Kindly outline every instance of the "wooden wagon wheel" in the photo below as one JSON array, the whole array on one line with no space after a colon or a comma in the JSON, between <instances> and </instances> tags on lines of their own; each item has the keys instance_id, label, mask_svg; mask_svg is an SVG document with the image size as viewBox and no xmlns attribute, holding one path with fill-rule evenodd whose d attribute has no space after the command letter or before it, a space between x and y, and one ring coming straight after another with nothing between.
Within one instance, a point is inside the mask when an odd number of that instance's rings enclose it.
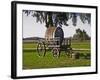
<instances>
[{"instance_id":1,"label":"wooden wagon wheel","mask_svg":"<svg viewBox=\"0 0 100 80\"><path fill-rule=\"evenodd\" d=\"M37 51L39 56L45 56L46 52L46 48L44 42L39 42L37 46Z\"/></svg>"},{"instance_id":2,"label":"wooden wagon wheel","mask_svg":"<svg viewBox=\"0 0 100 80\"><path fill-rule=\"evenodd\" d=\"M60 48L53 48L52 51L54 57L59 57L60 55Z\"/></svg>"}]
</instances>

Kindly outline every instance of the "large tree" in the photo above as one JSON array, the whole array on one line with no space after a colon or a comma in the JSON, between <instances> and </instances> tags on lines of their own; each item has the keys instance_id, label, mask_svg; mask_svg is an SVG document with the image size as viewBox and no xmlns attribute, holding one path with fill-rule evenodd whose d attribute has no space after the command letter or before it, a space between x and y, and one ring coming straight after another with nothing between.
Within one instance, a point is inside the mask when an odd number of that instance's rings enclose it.
<instances>
[{"instance_id":1,"label":"large tree","mask_svg":"<svg viewBox=\"0 0 100 80\"><path fill-rule=\"evenodd\" d=\"M82 23L88 22L89 25L91 22L91 14L87 13L79 13L65 12L54 12L40 11L27 10L23 10L23 11L27 16L30 15L34 17L36 17L36 22L45 23L45 25L47 28L50 27L55 27L59 26L62 27L62 25L68 26L68 23L67 23L70 18L72 21L73 26L76 26L77 24L77 17L79 16L81 21L84 22Z\"/></svg>"},{"instance_id":2,"label":"large tree","mask_svg":"<svg viewBox=\"0 0 100 80\"><path fill-rule=\"evenodd\" d=\"M76 28L76 32L73 36L73 39L82 41L86 40L90 40L90 38L88 34L87 34L85 30L82 30L78 28L77 30Z\"/></svg>"}]
</instances>

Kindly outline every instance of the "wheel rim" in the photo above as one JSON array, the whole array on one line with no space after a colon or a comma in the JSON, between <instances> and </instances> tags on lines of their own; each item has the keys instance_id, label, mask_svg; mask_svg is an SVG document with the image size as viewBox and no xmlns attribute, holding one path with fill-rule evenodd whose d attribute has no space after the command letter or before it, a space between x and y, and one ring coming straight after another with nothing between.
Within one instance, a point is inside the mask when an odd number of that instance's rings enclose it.
<instances>
[{"instance_id":1,"label":"wheel rim","mask_svg":"<svg viewBox=\"0 0 100 80\"><path fill-rule=\"evenodd\" d=\"M39 56L45 56L46 48L45 50L45 45L42 43L38 43L37 47L37 51Z\"/></svg>"},{"instance_id":2,"label":"wheel rim","mask_svg":"<svg viewBox=\"0 0 100 80\"><path fill-rule=\"evenodd\" d=\"M53 48L53 56L55 57L59 57L60 52L59 52L58 48Z\"/></svg>"}]
</instances>

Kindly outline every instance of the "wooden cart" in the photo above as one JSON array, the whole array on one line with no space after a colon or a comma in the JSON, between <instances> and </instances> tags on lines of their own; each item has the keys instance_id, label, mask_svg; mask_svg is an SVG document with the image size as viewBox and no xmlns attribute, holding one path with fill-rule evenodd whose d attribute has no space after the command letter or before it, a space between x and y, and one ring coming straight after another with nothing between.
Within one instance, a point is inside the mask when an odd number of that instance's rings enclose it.
<instances>
[{"instance_id":1,"label":"wooden cart","mask_svg":"<svg viewBox=\"0 0 100 80\"><path fill-rule=\"evenodd\" d=\"M52 53L54 57L59 57L61 52L61 51L65 51L65 52L68 56L71 55L72 50L71 45L71 39L64 39L62 43L60 43L61 41L60 42L60 37L56 37L48 40L39 40L37 47L37 51L39 56L45 56L47 52L47 50L51 50L51 54Z\"/></svg>"}]
</instances>

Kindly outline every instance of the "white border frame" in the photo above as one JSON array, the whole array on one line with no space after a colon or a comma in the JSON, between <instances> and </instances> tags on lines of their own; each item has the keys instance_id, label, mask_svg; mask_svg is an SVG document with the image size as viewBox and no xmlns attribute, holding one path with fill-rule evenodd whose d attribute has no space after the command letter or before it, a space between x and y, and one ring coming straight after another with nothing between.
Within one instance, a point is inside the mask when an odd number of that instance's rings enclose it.
<instances>
[{"instance_id":1,"label":"white border frame","mask_svg":"<svg viewBox=\"0 0 100 80\"><path fill-rule=\"evenodd\" d=\"M51 75L55 74L53 75L60 74L66 74L81 73L96 72L96 55L97 55L95 47L96 47L96 16L93 15L96 15L96 10L95 8L77 7L73 6L75 7L68 6L70 7L66 6L67 7L63 6L64 7L60 6L55 6L43 5L39 4L41 5L28 4L30 5L26 4L18 4L16 5L17 9L16 7L17 11L17 27L16 25L17 29L17 51L16 55L17 59L17 67L16 65L17 75L18 77L25 76L23 77L28 76L35 76L44 75L42 76L47 75ZM91 66L87 67L72 67L68 68L70 67L65 68L67 67L63 68L58 68L44 69L40 69L24 70L22 68L22 10L30 10L49 11L64 12L70 12L85 13L91 13L91 33L92 31L91 36L92 34L91 39ZM92 44L93 43L95 44Z\"/></svg>"}]
</instances>

